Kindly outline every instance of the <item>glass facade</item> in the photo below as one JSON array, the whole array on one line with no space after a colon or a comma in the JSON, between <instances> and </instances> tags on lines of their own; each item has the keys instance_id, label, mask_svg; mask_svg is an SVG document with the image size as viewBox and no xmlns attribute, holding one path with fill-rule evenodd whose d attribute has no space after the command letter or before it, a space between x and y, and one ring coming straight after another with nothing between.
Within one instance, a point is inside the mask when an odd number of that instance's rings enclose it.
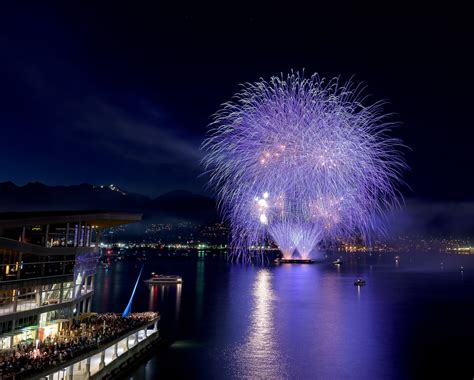
<instances>
[{"instance_id":1,"label":"glass facade","mask_svg":"<svg viewBox=\"0 0 474 380\"><path fill-rule=\"evenodd\" d=\"M75 293L74 284L71 280L66 282L59 282L43 285L19 288L7 290L0 290L0 315L10 314L11 313L30 310L46 306L65 303L73 300ZM86 286L92 282L92 278L87 278L85 283L79 290L78 294L81 296L93 291L92 285Z\"/></svg>"},{"instance_id":2,"label":"glass facade","mask_svg":"<svg viewBox=\"0 0 474 380\"><path fill-rule=\"evenodd\" d=\"M8 281L48 277L64 275L72 275L75 262L74 254L61 257L55 256L43 256L25 255L21 257L13 257L19 254L14 255L10 254L2 256L0 252L0 257L2 264L0 264L0 281Z\"/></svg>"},{"instance_id":3,"label":"glass facade","mask_svg":"<svg viewBox=\"0 0 474 380\"><path fill-rule=\"evenodd\" d=\"M59 223L36 225L21 227L7 227L0 230L1 237L29 244L47 247L49 248L60 247L90 246L91 242L95 242L97 238L97 230L96 226L85 223L77 222L71 223Z\"/></svg>"},{"instance_id":4,"label":"glass facade","mask_svg":"<svg viewBox=\"0 0 474 380\"><path fill-rule=\"evenodd\" d=\"M90 305L98 256L95 242L98 237L98 231L93 225L79 221L63 223L37 224L17 227L0 227L0 350L9 349L22 342L28 342L57 333L60 327L74 315L85 311ZM80 252L75 248L82 247Z\"/></svg>"},{"instance_id":5,"label":"glass facade","mask_svg":"<svg viewBox=\"0 0 474 380\"><path fill-rule=\"evenodd\" d=\"M97 264L100 229L113 225L141 219L141 215L131 214L118 214L102 212L47 212L43 213L0 213L0 350L14 349L20 342L30 342L60 333L79 314L90 311L91 299L94 289L94 279Z\"/></svg>"}]
</instances>

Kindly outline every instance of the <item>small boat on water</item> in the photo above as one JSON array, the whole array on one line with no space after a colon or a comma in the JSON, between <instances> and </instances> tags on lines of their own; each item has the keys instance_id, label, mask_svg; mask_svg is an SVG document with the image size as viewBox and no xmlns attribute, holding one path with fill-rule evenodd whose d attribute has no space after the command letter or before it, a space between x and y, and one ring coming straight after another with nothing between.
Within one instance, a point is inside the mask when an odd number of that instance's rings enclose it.
<instances>
[{"instance_id":1,"label":"small boat on water","mask_svg":"<svg viewBox=\"0 0 474 380\"><path fill-rule=\"evenodd\" d=\"M342 264L342 260L340 258L336 259L336 260L331 263L335 265L340 265Z\"/></svg>"},{"instance_id":2,"label":"small boat on water","mask_svg":"<svg viewBox=\"0 0 474 380\"><path fill-rule=\"evenodd\" d=\"M355 287L356 286L364 286L366 285L366 281L360 278L358 279L354 282Z\"/></svg>"},{"instance_id":3,"label":"small boat on water","mask_svg":"<svg viewBox=\"0 0 474 380\"><path fill-rule=\"evenodd\" d=\"M182 283L182 277L177 275L169 275L157 274L153 272L151 278L147 280L145 280L146 283L151 284L178 284Z\"/></svg>"}]
</instances>

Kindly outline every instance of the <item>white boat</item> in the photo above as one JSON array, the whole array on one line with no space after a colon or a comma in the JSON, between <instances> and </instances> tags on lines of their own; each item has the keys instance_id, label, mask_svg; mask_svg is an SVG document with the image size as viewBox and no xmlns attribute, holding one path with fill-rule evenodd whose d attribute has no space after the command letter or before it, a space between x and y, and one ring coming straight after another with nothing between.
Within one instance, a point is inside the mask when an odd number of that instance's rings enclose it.
<instances>
[{"instance_id":1,"label":"white boat","mask_svg":"<svg viewBox=\"0 0 474 380\"><path fill-rule=\"evenodd\" d=\"M153 271L151 279L145 280L146 283L153 284L178 284L182 283L182 277L177 275L171 275L155 274Z\"/></svg>"}]
</instances>

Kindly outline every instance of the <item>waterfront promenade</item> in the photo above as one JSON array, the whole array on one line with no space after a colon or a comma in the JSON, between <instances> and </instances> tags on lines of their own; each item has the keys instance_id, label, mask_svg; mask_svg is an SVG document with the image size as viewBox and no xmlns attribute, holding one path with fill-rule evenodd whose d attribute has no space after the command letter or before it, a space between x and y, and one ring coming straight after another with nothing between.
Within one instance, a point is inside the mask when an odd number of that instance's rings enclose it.
<instances>
[{"instance_id":1,"label":"waterfront promenade","mask_svg":"<svg viewBox=\"0 0 474 380\"><path fill-rule=\"evenodd\" d=\"M158 313L151 312L133 313L126 318L112 313L92 314L81 321L77 320L73 321L70 328L52 337L48 337L42 341L32 342L25 342L8 351L0 352L0 379L46 378L50 380L55 379L87 379L101 371L106 366L150 336L158 332L157 325L159 318Z\"/></svg>"}]
</instances>

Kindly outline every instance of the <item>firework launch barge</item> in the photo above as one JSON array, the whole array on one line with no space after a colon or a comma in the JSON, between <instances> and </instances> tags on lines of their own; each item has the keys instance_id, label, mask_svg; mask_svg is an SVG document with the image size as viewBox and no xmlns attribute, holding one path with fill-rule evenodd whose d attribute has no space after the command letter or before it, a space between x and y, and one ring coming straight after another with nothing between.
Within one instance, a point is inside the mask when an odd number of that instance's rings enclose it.
<instances>
[{"instance_id":1,"label":"firework launch barge","mask_svg":"<svg viewBox=\"0 0 474 380\"><path fill-rule=\"evenodd\" d=\"M277 264L311 264L315 263L315 260L309 259L292 259L278 258L273 261Z\"/></svg>"}]
</instances>

